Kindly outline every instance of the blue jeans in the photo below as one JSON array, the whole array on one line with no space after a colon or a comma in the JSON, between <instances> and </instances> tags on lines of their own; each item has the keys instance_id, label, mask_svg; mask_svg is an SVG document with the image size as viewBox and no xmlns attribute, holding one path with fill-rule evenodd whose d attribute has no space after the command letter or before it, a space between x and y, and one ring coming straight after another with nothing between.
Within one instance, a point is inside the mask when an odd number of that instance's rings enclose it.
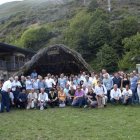
<instances>
[{"instance_id":1,"label":"blue jeans","mask_svg":"<svg viewBox=\"0 0 140 140\"><path fill-rule=\"evenodd\" d=\"M4 112L4 108L6 105L6 111L9 112L10 110L10 102L9 93L4 91L2 91L1 94L2 94L1 107L1 112Z\"/></svg>"},{"instance_id":2,"label":"blue jeans","mask_svg":"<svg viewBox=\"0 0 140 140\"><path fill-rule=\"evenodd\" d=\"M121 103L121 99L117 100L113 98L109 101L111 101L111 104Z\"/></svg>"},{"instance_id":3,"label":"blue jeans","mask_svg":"<svg viewBox=\"0 0 140 140\"><path fill-rule=\"evenodd\" d=\"M125 102L125 97L122 97L122 103L125 105L132 104L132 97L129 97Z\"/></svg>"},{"instance_id":4,"label":"blue jeans","mask_svg":"<svg viewBox=\"0 0 140 140\"><path fill-rule=\"evenodd\" d=\"M139 99L136 89L131 89L132 91L132 103L135 103L133 104L138 103L139 103Z\"/></svg>"},{"instance_id":5,"label":"blue jeans","mask_svg":"<svg viewBox=\"0 0 140 140\"><path fill-rule=\"evenodd\" d=\"M78 98L73 100L72 106L79 106L80 107L84 105L85 103L84 97L80 97Z\"/></svg>"}]
</instances>

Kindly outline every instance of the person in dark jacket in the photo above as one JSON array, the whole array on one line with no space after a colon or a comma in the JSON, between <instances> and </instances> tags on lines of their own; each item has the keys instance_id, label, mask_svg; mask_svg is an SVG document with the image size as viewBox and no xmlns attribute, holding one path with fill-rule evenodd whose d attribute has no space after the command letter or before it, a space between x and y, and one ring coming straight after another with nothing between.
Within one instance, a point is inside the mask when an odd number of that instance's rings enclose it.
<instances>
[{"instance_id":1,"label":"person in dark jacket","mask_svg":"<svg viewBox=\"0 0 140 140\"><path fill-rule=\"evenodd\" d=\"M26 108L27 104L27 97L26 90L24 88L21 93L19 93L17 100L18 98L18 108Z\"/></svg>"},{"instance_id":2,"label":"person in dark jacket","mask_svg":"<svg viewBox=\"0 0 140 140\"><path fill-rule=\"evenodd\" d=\"M50 90L50 92L48 96L49 100L48 98L48 104L52 107L58 106L58 98L57 94L53 88Z\"/></svg>"},{"instance_id":3,"label":"person in dark jacket","mask_svg":"<svg viewBox=\"0 0 140 140\"><path fill-rule=\"evenodd\" d=\"M113 85L115 85L115 83L118 87L119 89L121 86L121 84L122 80L119 75L119 73L115 73L113 80Z\"/></svg>"}]
</instances>

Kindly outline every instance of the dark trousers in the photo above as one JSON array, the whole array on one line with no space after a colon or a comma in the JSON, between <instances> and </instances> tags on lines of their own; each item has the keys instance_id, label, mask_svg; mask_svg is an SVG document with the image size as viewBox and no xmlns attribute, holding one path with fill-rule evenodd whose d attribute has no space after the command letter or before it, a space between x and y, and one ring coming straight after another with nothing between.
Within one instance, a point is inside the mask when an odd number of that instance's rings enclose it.
<instances>
[{"instance_id":1,"label":"dark trousers","mask_svg":"<svg viewBox=\"0 0 140 140\"><path fill-rule=\"evenodd\" d=\"M6 111L9 112L10 110L10 102L9 93L8 92L2 91L1 93L2 97L1 102L1 112L4 112L4 108L6 105Z\"/></svg>"},{"instance_id":2,"label":"dark trousers","mask_svg":"<svg viewBox=\"0 0 140 140\"><path fill-rule=\"evenodd\" d=\"M133 104L138 103L139 103L139 99L136 89L132 89L132 103L135 103Z\"/></svg>"},{"instance_id":3,"label":"dark trousers","mask_svg":"<svg viewBox=\"0 0 140 140\"><path fill-rule=\"evenodd\" d=\"M107 95L108 99L107 102L110 103L110 90L107 90Z\"/></svg>"},{"instance_id":4,"label":"dark trousers","mask_svg":"<svg viewBox=\"0 0 140 140\"><path fill-rule=\"evenodd\" d=\"M13 91L14 99L14 103L17 108L18 106L18 99L19 91Z\"/></svg>"},{"instance_id":5,"label":"dark trousers","mask_svg":"<svg viewBox=\"0 0 140 140\"><path fill-rule=\"evenodd\" d=\"M73 100L72 106L77 106L81 107L81 106L85 105L85 101L84 97L80 97L78 98Z\"/></svg>"},{"instance_id":6,"label":"dark trousers","mask_svg":"<svg viewBox=\"0 0 140 140\"><path fill-rule=\"evenodd\" d=\"M115 103L121 104L121 99L117 100L113 98L110 100L112 104L117 104Z\"/></svg>"},{"instance_id":7,"label":"dark trousers","mask_svg":"<svg viewBox=\"0 0 140 140\"><path fill-rule=\"evenodd\" d=\"M59 102L58 104L58 100L54 101L52 101L48 102L48 105L53 108L53 107L58 106Z\"/></svg>"}]
</instances>

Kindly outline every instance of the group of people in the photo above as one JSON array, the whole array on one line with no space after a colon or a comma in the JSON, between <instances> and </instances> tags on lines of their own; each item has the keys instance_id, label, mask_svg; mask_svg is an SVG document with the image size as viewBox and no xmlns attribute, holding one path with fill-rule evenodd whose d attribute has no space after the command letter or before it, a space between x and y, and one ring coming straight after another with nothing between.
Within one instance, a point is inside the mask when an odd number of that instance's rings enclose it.
<instances>
[{"instance_id":1,"label":"group of people","mask_svg":"<svg viewBox=\"0 0 140 140\"><path fill-rule=\"evenodd\" d=\"M84 72L80 72L80 74L76 75L71 74L70 76L67 76L62 73L60 76L56 75L47 74L47 76L43 77L34 70L31 75L26 77L24 76L17 76L9 78L7 81L1 80L0 83L0 112L4 112L5 108L8 113L12 107L28 109L38 109L43 110L49 107L63 107L67 106L80 107L102 108L107 106L107 103L116 104L121 104L125 105L132 104L139 104L140 100L140 76L135 70L129 74L127 74L122 71L117 72L112 75L110 75L104 68L101 73L97 74L94 72L88 74Z\"/></svg>"}]
</instances>

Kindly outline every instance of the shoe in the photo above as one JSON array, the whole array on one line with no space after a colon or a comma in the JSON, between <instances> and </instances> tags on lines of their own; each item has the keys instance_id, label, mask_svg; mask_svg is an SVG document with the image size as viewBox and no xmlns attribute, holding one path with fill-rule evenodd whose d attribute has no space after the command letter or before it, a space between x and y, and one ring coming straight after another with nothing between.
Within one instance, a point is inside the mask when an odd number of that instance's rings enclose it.
<instances>
[{"instance_id":1,"label":"shoe","mask_svg":"<svg viewBox=\"0 0 140 140\"><path fill-rule=\"evenodd\" d=\"M87 108L88 106L89 105L85 105L84 108Z\"/></svg>"}]
</instances>

